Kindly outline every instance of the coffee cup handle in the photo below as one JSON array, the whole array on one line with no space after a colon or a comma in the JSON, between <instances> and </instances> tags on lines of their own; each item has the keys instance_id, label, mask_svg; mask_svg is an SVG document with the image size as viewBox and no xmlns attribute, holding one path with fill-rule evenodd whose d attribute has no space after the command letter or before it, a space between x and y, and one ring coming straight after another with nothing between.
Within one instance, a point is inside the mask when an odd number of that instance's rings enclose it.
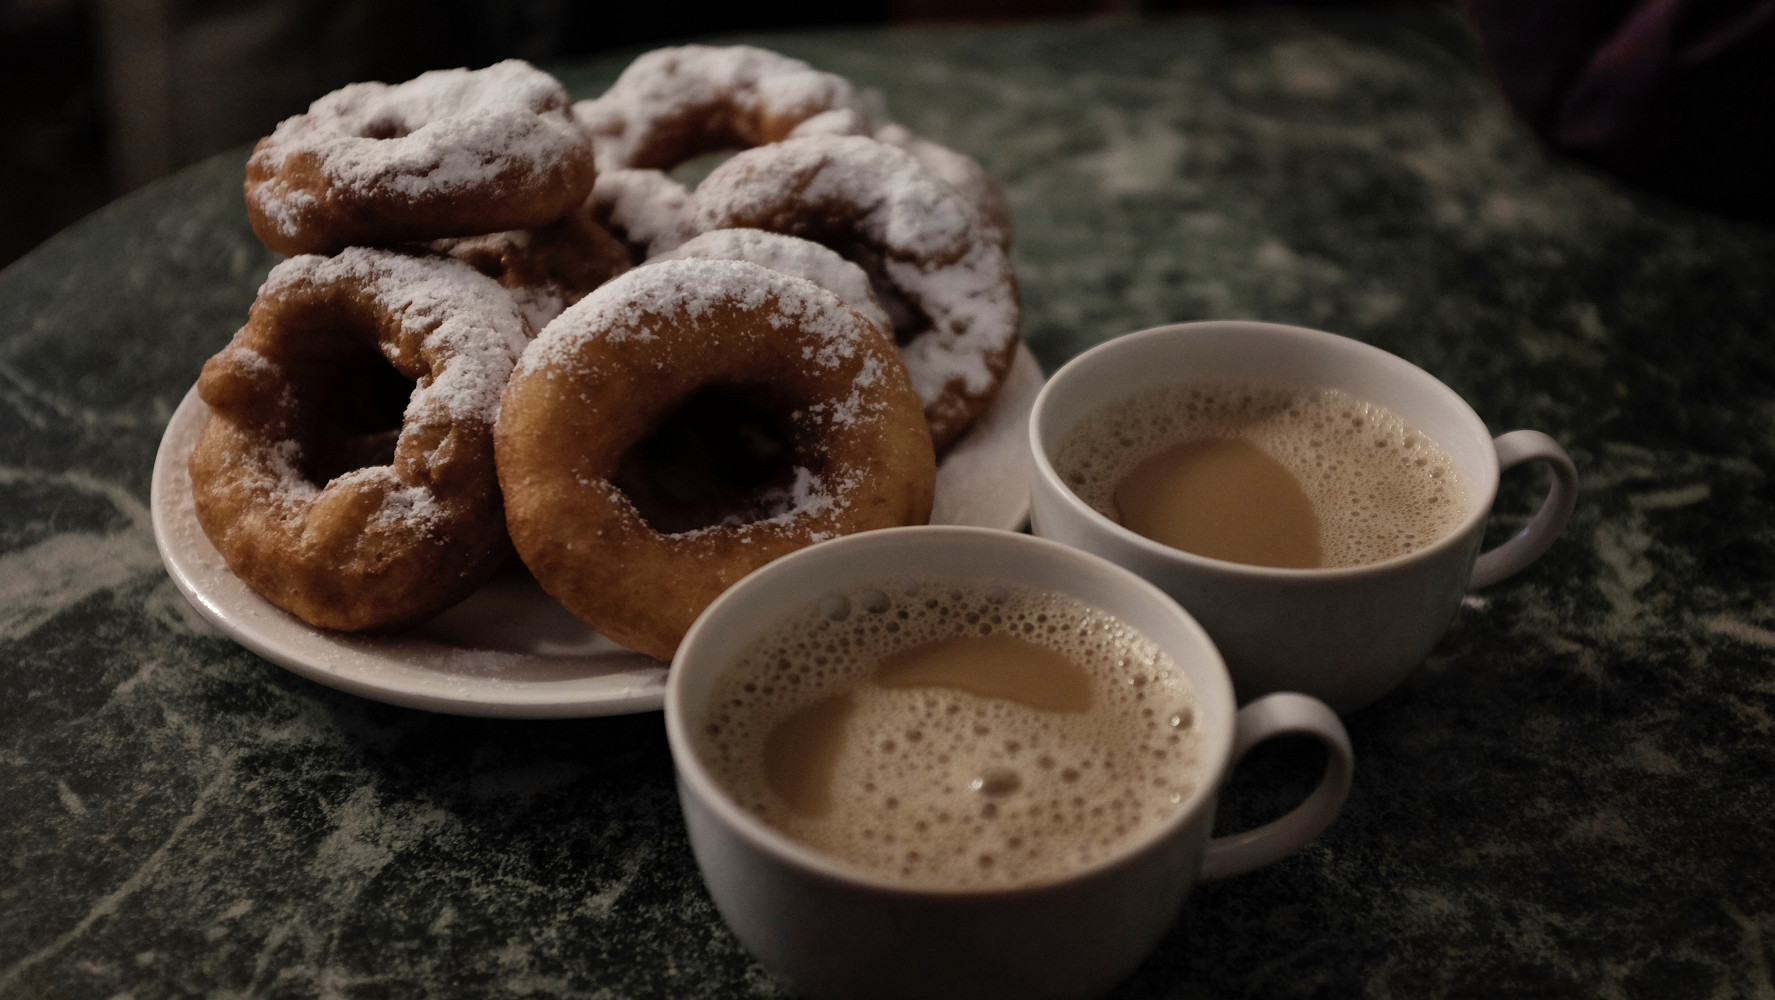
<instances>
[{"instance_id":1,"label":"coffee cup handle","mask_svg":"<svg viewBox=\"0 0 1775 1000\"><path fill-rule=\"evenodd\" d=\"M1549 436L1534 430L1516 430L1496 437L1494 441L1500 472L1529 461L1545 462L1554 474L1553 483L1539 510L1522 530L1506 542L1478 555L1469 582L1470 587L1483 587L1500 581L1522 570L1543 554L1564 528L1574 509L1578 490L1578 478L1575 465L1561 446Z\"/></svg>"},{"instance_id":2,"label":"coffee cup handle","mask_svg":"<svg viewBox=\"0 0 1775 1000\"><path fill-rule=\"evenodd\" d=\"M1330 751L1325 772L1315 791L1292 811L1278 819L1249 831L1212 839L1207 845L1199 880L1207 882L1256 870L1294 853L1316 838L1337 816L1351 789L1355 761L1348 734L1336 713L1318 699L1292 692L1279 692L1256 699L1237 712L1235 736L1228 773L1246 753L1260 742L1282 735L1303 734L1318 738Z\"/></svg>"}]
</instances>

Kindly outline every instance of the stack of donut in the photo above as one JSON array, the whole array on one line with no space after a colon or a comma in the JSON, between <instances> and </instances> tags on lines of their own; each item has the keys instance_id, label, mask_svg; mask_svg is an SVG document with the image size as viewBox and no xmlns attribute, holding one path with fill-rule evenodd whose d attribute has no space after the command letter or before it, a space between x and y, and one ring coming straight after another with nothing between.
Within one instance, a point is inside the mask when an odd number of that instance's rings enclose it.
<instances>
[{"instance_id":1,"label":"stack of donut","mask_svg":"<svg viewBox=\"0 0 1775 1000\"><path fill-rule=\"evenodd\" d=\"M515 550L543 587L598 632L645 654L668 660L693 619L730 583L773 558L831 536L929 520L937 457L992 403L1017 348L1017 291L1008 260L1009 218L1002 196L973 160L874 120L863 97L843 79L757 48L684 46L641 56L601 98L572 105L557 80L521 62L429 73L401 85L353 84L323 98L259 143L247 165L246 200L254 233L288 259L271 270L245 325L205 367L197 387L210 416L190 461L198 522L237 575L269 600L317 627L388 632L420 623L470 594ZM705 154L740 149L692 190L671 171Z\"/></svg>"}]
</instances>

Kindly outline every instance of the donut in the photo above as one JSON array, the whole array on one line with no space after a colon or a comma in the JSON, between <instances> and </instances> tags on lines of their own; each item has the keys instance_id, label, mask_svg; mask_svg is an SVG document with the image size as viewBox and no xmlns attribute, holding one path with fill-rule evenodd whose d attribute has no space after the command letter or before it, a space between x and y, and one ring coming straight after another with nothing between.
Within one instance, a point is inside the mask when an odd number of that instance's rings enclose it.
<instances>
[{"instance_id":1,"label":"donut","mask_svg":"<svg viewBox=\"0 0 1775 1000\"><path fill-rule=\"evenodd\" d=\"M880 328L886 337L893 337L894 324L876 299L869 279L862 269L825 246L797 237L751 229L719 229L697 236L655 259L711 259L742 260L809 280L834 294L847 305Z\"/></svg>"},{"instance_id":2,"label":"donut","mask_svg":"<svg viewBox=\"0 0 1775 1000\"><path fill-rule=\"evenodd\" d=\"M666 661L698 614L727 587L760 565L806 545L844 534L929 520L936 465L921 408L892 346L871 323L814 283L743 261L687 259L649 263L614 279L562 314L527 348L505 392L496 434L497 461L512 541L537 580L576 616L622 645ZM616 482L626 458L678 410L712 388L746 394L773 415L786 442L785 478L773 482L779 503L757 519L733 518L684 530L660 531Z\"/></svg>"},{"instance_id":3,"label":"donut","mask_svg":"<svg viewBox=\"0 0 1775 1000\"><path fill-rule=\"evenodd\" d=\"M568 306L632 265L627 247L594 219L588 202L540 228L432 241L430 248L458 258L494 280L511 293L533 330L539 330Z\"/></svg>"},{"instance_id":4,"label":"donut","mask_svg":"<svg viewBox=\"0 0 1775 1000\"><path fill-rule=\"evenodd\" d=\"M587 204L594 218L627 244L633 257L643 260L670 251L696 235L693 196L688 189L661 171L649 169L610 169L599 172Z\"/></svg>"},{"instance_id":5,"label":"donut","mask_svg":"<svg viewBox=\"0 0 1775 1000\"><path fill-rule=\"evenodd\" d=\"M799 134L868 134L871 119L861 98L844 78L817 70L802 61L754 47L687 45L654 50L635 59L601 97L576 104L574 110L592 137L600 165L607 170L633 168L668 170L704 153L769 144Z\"/></svg>"},{"instance_id":6,"label":"donut","mask_svg":"<svg viewBox=\"0 0 1775 1000\"><path fill-rule=\"evenodd\" d=\"M947 447L992 403L1013 359L1018 339L1018 293L1008 257L981 224L977 213L958 192L905 151L865 136L818 136L791 139L738 153L704 179L695 192L697 227L703 231L728 228L753 228L814 239L866 264L918 317L913 334L900 349L939 451Z\"/></svg>"},{"instance_id":7,"label":"donut","mask_svg":"<svg viewBox=\"0 0 1775 1000\"><path fill-rule=\"evenodd\" d=\"M527 340L525 322L500 286L458 260L352 247L336 257L296 256L272 269L240 331L204 367L196 389L210 413L189 461L197 521L237 577L268 600L314 626L344 631L389 631L417 624L465 597L509 555L492 446L500 393Z\"/></svg>"},{"instance_id":8,"label":"donut","mask_svg":"<svg viewBox=\"0 0 1775 1000\"><path fill-rule=\"evenodd\" d=\"M901 125L889 124L876 131L874 138L908 151L934 173L958 191L975 209L991 237L1009 254L1011 249L1012 223L1009 205L1001 189L976 160L962 153L915 135Z\"/></svg>"},{"instance_id":9,"label":"donut","mask_svg":"<svg viewBox=\"0 0 1775 1000\"><path fill-rule=\"evenodd\" d=\"M850 82L797 60L755 47L688 45L654 50L635 59L603 96L574 105L575 113L593 139L600 170L591 198L597 219L625 240L639 260L668 252L695 234L690 191L666 172L703 153L768 144L796 134L869 134L872 121Z\"/></svg>"},{"instance_id":10,"label":"donut","mask_svg":"<svg viewBox=\"0 0 1775 1000\"><path fill-rule=\"evenodd\" d=\"M387 246L433 239L539 227L560 217L584 200L594 180L592 143L574 117L566 92L554 78L517 59L476 70L457 69L428 72L402 84L354 83L316 100L306 113L285 120L257 144L247 164L246 199L253 231L268 248L283 254L330 253L349 245Z\"/></svg>"}]
</instances>

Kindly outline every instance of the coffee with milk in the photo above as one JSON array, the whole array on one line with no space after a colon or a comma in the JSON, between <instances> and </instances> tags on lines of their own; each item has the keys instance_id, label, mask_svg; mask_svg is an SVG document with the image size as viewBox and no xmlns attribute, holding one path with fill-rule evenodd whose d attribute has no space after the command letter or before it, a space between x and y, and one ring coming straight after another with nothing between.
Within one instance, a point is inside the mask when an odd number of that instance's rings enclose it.
<instances>
[{"instance_id":1,"label":"coffee with milk","mask_svg":"<svg viewBox=\"0 0 1775 1000\"><path fill-rule=\"evenodd\" d=\"M1066 484L1087 504L1139 534L1184 551L1234 562L1289 568L1339 567L1377 562L1419 549L1450 533L1466 515L1465 488L1446 451L1391 412L1341 391L1314 386L1240 380L1176 385L1143 392L1088 416L1055 451L1052 464Z\"/></svg>"},{"instance_id":2,"label":"coffee with milk","mask_svg":"<svg viewBox=\"0 0 1775 1000\"><path fill-rule=\"evenodd\" d=\"M873 877L913 888L994 889L1053 882L1118 851L1169 817L1201 780L1192 693L1181 671L1161 649L1119 619L1066 596L1020 586L944 579L904 579L849 589L785 617L725 672L696 731L700 757L735 802L787 835Z\"/></svg>"}]
</instances>

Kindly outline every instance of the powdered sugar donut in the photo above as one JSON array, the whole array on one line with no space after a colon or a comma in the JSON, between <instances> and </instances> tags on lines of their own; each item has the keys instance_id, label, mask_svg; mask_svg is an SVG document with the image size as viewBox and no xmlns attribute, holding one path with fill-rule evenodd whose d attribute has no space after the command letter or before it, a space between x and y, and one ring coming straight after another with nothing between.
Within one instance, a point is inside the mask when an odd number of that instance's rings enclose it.
<instances>
[{"instance_id":1,"label":"powdered sugar donut","mask_svg":"<svg viewBox=\"0 0 1775 1000\"><path fill-rule=\"evenodd\" d=\"M593 218L589 205L583 204L557 220L539 228L433 241L430 248L463 260L510 291L532 330L539 330L569 306L606 281L631 267L628 248Z\"/></svg>"},{"instance_id":2,"label":"powdered sugar donut","mask_svg":"<svg viewBox=\"0 0 1775 1000\"><path fill-rule=\"evenodd\" d=\"M593 138L599 162L604 169L645 168L668 170L703 153L758 146L803 134L867 134L870 129L867 108L848 80L817 70L801 61L756 47L687 45L657 49L638 57L600 98L579 102L574 109Z\"/></svg>"},{"instance_id":3,"label":"powdered sugar donut","mask_svg":"<svg viewBox=\"0 0 1775 1000\"><path fill-rule=\"evenodd\" d=\"M989 234L1008 254L1011 248L1012 224L1010 209L1002 190L974 158L916 135L900 125L890 123L874 133L877 139L912 153L920 162L954 188L974 207Z\"/></svg>"},{"instance_id":4,"label":"powdered sugar donut","mask_svg":"<svg viewBox=\"0 0 1775 1000\"><path fill-rule=\"evenodd\" d=\"M796 237L753 229L719 229L693 238L657 259L711 259L744 260L784 273L807 279L838 296L840 300L879 327L885 336L892 338L894 326L873 293L869 279L862 269L823 245Z\"/></svg>"},{"instance_id":5,"label":"powdered sugar donut","mask_svg":"<svg viewBox=\"0 0 1775 1000\"><path fill-rule=\"evenodd\" d=\"M690 191L661 171L649 169L613 169L600 171L587 204L595 219L625 242L633 253L644 259L672 250L697 234L695 226L694 200Z\"/></svg>"},{"instance_id":6,"label":"powdered sugar donut","mask_svg":"<svg viewBox=\"0 0 1775 1000\"><path fill-rule=\"evenodd\" d=\"M538 227L559 217L586 198L594 178L592 143L574 118L566 92L554 78L516 59L475 71L459 69L428 72L402 84L354 83L317 100L305 114L287 119L257 145L247 165L246 199L253 230L268 248L283 254L332 252L349 245L388 246L408 242Z\"/></svg>"},{"instance_id":7,"label":"powdered sugar donut","mask_svg":"<svg viewBox=\"0 0 1775 1000\"><path fill-rule=\"evenodd\" d=\"M1011 364L1018 339L1019 301L1009 260L962 196L907 152L868 137L800 137L742 152L714 170L695 191L698 229L753 228L799 236L831 246L878 269L877 275L923 320L900 352L922 402L938 451L954 440L991 404Z\"/></svg>"},{"instance_id":8,"label":"powdered sugar donut","mask_svg":"<svg viewBox=\"0 0 1775 1000\"><path fill-rule=\"evenodd\" d=\"M544 588L581 619L618 643L667 660L696 616L729 585L766 562L818 540L868 529L928 521L934 486L935 460L917 400L889 341L837 297L808 281L742 261L688 259L646 264L610 282L561 315L527 349L507 389L496 434L497 458L511 535L521 556ZM710 390L744 393L784 436L783 475L763 485L779 502L753 519L738 518L661 533L618 483L626 460L663 422Z\"/></svg>"},{"instance_id":9,"label":"powdered sugar donut","mask_svg":"<svg viewBox=\"0 0 1775 1000\"><path fill-rule=\"evenodd\" d=\"M204 368L197 390L211 413L189 462L198 522L236 575L267 599L313 625L346 631L389 630L418 623L462 599L509 554L493 457L492 433L504 384L527 339L524 321L496 283L456 260L353 247L332 258L297 256L272 269L241 331Z\"/></svg>"},{"instance_id":10,"label":"powdered sugar donut","mask_svg":"<svg viewBox=\"0 0 1775 1000\"><path fill-rule=\"evenodd\" d=\"M868 134L872 123L862 100L847 80L780 54L749 46L688 45L654 50L635 59L603 96L575 104L575 113L593 139L601 172L591 197L598 219L627 242L642 259L668 252L695 234L690 192L666 172L700 154L767 144L795 135Z\"/></svg>"}]
</instances>

